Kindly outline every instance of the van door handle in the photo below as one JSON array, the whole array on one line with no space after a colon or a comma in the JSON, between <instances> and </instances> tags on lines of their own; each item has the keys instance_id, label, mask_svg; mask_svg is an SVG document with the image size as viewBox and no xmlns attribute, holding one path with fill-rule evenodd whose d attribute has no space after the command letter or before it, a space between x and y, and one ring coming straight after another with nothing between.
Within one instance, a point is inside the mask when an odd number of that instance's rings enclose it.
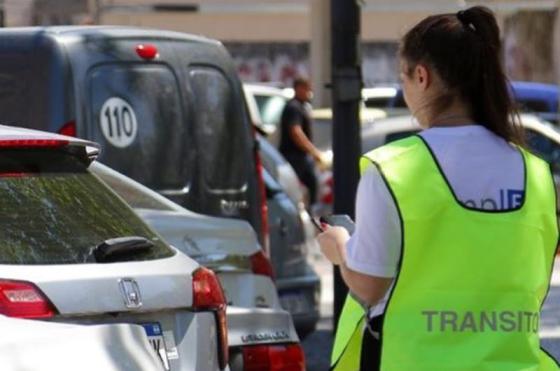
<instances>
[{"instance_id":1,"label":"van door handle","mask_svg":"<svg viewBox=\"0 0 560 371\"><path fill-rule=\"evenodd\" d=\"M175 190L160 190L157 192L163 195L163 196L170 197L184 196L190 192L190 185L187 185L181 189Z\"/></svg>"},{"instance_id":2,"label":"van door handle","mask_svg":"<svg viewBox=\"0 0 560 371\"><path fill-rule=\"evenodd\" d=\"M283 218L279 218L279 232L281 236L285 237L288 233L288 228L287 224Z\"/></svg>"}]
</instances>

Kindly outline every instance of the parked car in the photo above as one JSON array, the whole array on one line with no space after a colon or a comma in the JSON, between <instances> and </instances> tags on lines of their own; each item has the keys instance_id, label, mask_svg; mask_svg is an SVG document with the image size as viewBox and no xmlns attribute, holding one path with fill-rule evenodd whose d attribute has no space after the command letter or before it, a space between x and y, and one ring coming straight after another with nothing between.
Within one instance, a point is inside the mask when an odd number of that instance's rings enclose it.
<instances>
[{"instance_id":1,"label":"parked car","mask_svg":"<svg viewBox=\"0 0 560 371\"><path fill-rule=\"evenodd\" d=\"M272 279L272 266L260 247L251 226L245 221L212 217L194 213L184 208L133 180L95 161L90 170L107 184L167 241L182 252L216 273L223 287L228 303L227 313L228 333L228 341L230 348L232 371L252 367L255 345L261 351L266 348L274 348L277 355L291 361L295 371L304 369L295 367L299 364L303 365L303 353L289 313L281 309L276 288ZM273 369L278 365L272 359L270 368L261 368L262 371Z\"/></svg>"},{"instance_id":2,"label":"parked car","mask_svg":"<svg viewBox=\"0 0 560 371\"><path fill-rule=\"evenodd\" d=\"M19 128L0 126L0 220L2 224L0 255L0 314L11 317L38 319L55 322L86 324L139 324L143 327L164 369L169 370L201 369L220 370L227 368L228 354L225 309L226 302L217 277L210 271L166 243L132 211L130 207L88 170L89 163L97 156L99 147L93 143L64 136Z\"/></svg>"},{"instance_id":3,"label":"parked car","mask_svg":"<svg viewBox=\"0 0 560 371\"><path fill-rule=\"evenodd\" d=\"M0 363L3 371L39 370L44 371L100 371L165 371L160 360L153 350L143 327L135 324L83 325L59 323L11 318L0 315L0 328L4 334L9 335L0 337Z\"/></svg>"},{"instance_id":4,"label":"parked car","mask_svg":"<svg viewBox=\"0 0 560 371\"><path fill-rule=\"evenodd\" d=\"M323 108L321 109L315 109L312 111L313 123L313 142L317 148L324 152L328 152L332 153L332 137L333 125L332 126L333 117L332 108ZM380 109L362 108L360 111L360 120L361 130L363 131L372 126L376 121L387 117L386 112Z\"/></svg>"},{"instance_id":5,"label":"parked car","mask_svg":"<svg viewBox=\"0 0 560 371\"><path fill-rule=\"evenodd\" d=\"M543 120L539 117L531 114L521 114L521 123L525 130L528 149L551 164L556 185L557 192L560 192L560 133L555 126ZM372 126L362 133L362 150L364 153L385 144L414 134L420 132L420 127L415 119L411 116L404 116L400 117L390 118L378 121ZM560 210L560 200L557 208Z\"/></svg>"},{"instance_id":6,"label":"parked car","mask_svg":"<svg viewBox=\"0 0 560 371\"><path fill-rule=\"evenodd\" d=\"M280 126L282 113L285 106L289 99L293 96L293 91L291 94L284 89L263 85L245 83L243 86L248 109L252 122L275 147L279 146L281 133Z\"/></svg>"},{"instance_id":7,"label":"parked car","mask_svg":"<svg viewBox=\"0 0 560 371\"><path fill-rule=\"evenodd\" d=\"M319 312L321 287L320 280L318 276L307 260L310 251L318 251L315 239L315 233L308 214L306 210L300 183L293 169L271 143L259 136L259 148L265 171L265 184L267 193L268 213L270 235L271 259L274 269L281 305L292 314L296 328L302 338L314 331L320 316Z\"/></svg>"},{"instance_id":8,"label":"parked car","mask_svg":"<svg viewBox=\"0 0 560 371\"><path fill-rule=\"evenodd\" d=\"M369 108L385 109L390 108L407 108L402 95L402 91L398 84L389 84L385 85L381 85L362 89L362 98L366 107Z\"/></svg>"},{"instance_id":9,"label":"parked car","mask_svg":"<svg viewBox=\"0 0 560 371\"><path fill-rule=\"evenodd\" d=\"M313 142L316 147L324 153L328 154L331 158L333 157L332 144L332 132L333 128L332 124L333 116L332 109L327 108L313 110L312 114L313 120ZM313 214L323 216L332 214L332 210L334 199L334 183L332 169L323 169L319 174L319 195L317 203L313 207ZM362 107L360 111L360 121L362 133L370 127L373 126L376 121L387 117L386 111L374 108L366 108Z\"/></svg>"},{"instance_id":10,"label":"parked car","mask_svg":"<svg viewBox=\"0 0 560 371\"><path fill-rule=\"evenodd\" d=\"M553 122L557 124L559 111L558 112L559 89L557 85L532 82L514 81L511 84L512 91L521 111L535 114L546 120Z\"/></svg>"},{"instance_id":11,"label":"parked car","mask_svg":"<svg viewBox=\"0 0 560 371\"><path fill-rule=\"evenodd\" d=\"M77 136L98 142L103 148L100 161L193 211L209 215L244 219L250 223L258 234L262 246L267 245L266 201L255 149L255 141L245 105L243 92L233 61L221 43L202 37L167 31L126 27L102 26L7 28L0 30L0 115L4 120L17 125Z\"/></svg>"},{"instance_id":12,"label":"parked car","mask_svg":"<svg viewBox=\"0 0 560 371\"><path fill-rule=\"evenodd\" d=\"M533 82L521 81L511 81L511 90L514 98L518 104L519 110L525 113L531 113L539 116L545 120L557 124L559 115L558 102L560 97L558 85ZM377 108L386 110L388 116L406 115L408 110L401 87L397 84L392 85L378 86L371 88L366 88L362 90L362 95L365 105L370 108Z\"/></svg>"}]
</instances>

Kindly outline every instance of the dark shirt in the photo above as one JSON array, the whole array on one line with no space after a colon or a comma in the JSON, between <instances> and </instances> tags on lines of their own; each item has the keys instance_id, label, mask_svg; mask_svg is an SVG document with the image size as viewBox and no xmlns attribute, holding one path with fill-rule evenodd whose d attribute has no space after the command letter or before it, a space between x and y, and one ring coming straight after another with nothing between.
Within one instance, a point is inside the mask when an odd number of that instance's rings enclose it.
<instances>
[{"instance_id":1,"label":"dark shirt","mask_svg":"<svg viewBox=\"0 0 560 371\"><path fill-rule=\"evenodd\" d=\"M306 152L300 149L292 139L289 132L291 127L296 125L300 125L303 131L309 140L312 140L312 130L311 105L307 102L302 102L294 98L288 101L282 113L281 120L281 136L279 150L286 158L302 157L306 157Z\"/></svg>"}]
</instances>

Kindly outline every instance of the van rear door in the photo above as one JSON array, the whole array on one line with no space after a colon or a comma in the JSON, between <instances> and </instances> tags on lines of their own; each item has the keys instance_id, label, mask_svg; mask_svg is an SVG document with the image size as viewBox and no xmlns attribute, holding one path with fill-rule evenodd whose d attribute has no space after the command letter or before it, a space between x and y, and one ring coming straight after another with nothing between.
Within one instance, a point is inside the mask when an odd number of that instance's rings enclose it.
<instances>
[{"instance_id":1,"label":"van rear door","mask_svg":"<svg viewBox=\"0 0 560 371\"><path fill-rule=\"evenodd\" d=\"M99 65L90 70L88 77L89 101L89 114L88 137L104 146L99 160L151 188L158 189L183 189L189 187L188 134L180 98L178 82L171 68L164 63L150 63L120 62Z\"/></svg>"},{"instance_id":2,"label":"van rear door","mask_svg":"<svg viewBox=\"0 0 560 371\"><path fill-rule=\"evenodd\" d=\"M250 151L251 146L243 120L239 119L240 107L236 106L233 98L235 93L230 82L225 74L219 69L210 65L191 65L188 69L188 77L193 93L192 101L194 106L193 113L195 120L194 130L198 151L199 175L196 181L201 197L195 200L193 205L195 210L220 216L249 218L250 201L248 195L250 186L251 162L252 157Z\"/></svg>"}]
</instances>

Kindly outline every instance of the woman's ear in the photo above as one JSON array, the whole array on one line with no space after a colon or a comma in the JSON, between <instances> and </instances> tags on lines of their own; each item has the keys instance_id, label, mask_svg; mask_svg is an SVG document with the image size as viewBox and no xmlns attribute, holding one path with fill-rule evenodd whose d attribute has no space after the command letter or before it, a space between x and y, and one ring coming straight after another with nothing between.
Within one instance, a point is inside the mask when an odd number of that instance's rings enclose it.
<instances>
[{"instance_id":1,"label":"woman's ear","mask_svg":"<svg viewBox=\"0 0 560 371\"><path fill-rule=\"evenodd\" d=\"M426 66L422 64L418 64L415 68L415 78L418 85L421 89L422 90L427 90L428 88L431 84L431 75L429 70Z\"/></svg>"}]
</instances>

